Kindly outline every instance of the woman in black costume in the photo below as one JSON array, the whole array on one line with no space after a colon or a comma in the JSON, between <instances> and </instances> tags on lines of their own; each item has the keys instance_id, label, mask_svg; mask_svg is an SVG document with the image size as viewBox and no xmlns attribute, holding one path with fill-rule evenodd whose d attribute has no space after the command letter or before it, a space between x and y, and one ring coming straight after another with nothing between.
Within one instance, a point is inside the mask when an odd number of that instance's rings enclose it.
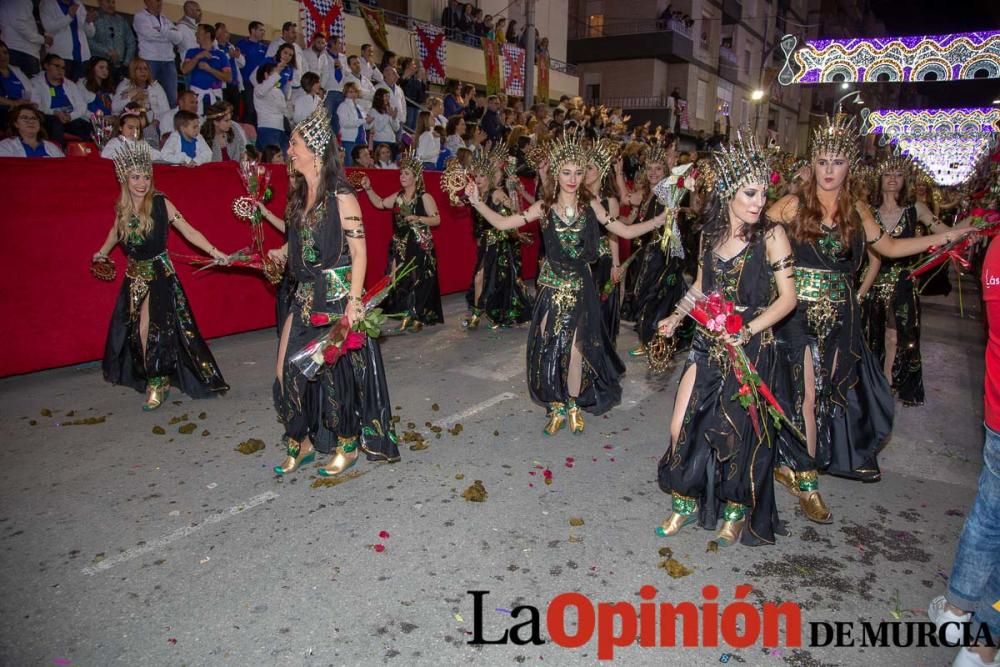
<instances>
[{"instance_id":1,"label":"woman in black costume","mask_svg":"<svg viewBox=\"0 0 1000 667\"><path fill-rule=\"evenodd\" d=\"M409 152L401 156L399 163L400 190L384 198L374 192L367 176L362 180L362 187L374 208L391 210L393 214L393 235L390 245L386 273L390 274L413 261L413 270L400 280L381 307L388 313L405 313L399 331L419 332L425 325L439 324L444 322L435 251L431 228L440 225L441 220L434 198L425 191L422 175L423 163Z\"/></svg>"},{"instance_id":2,"label":"woman in black costume","mask_svg":"<svg viewBox=\"0 0 1000 667\"><path fill-rule=\"evenodd\" d=\"M880 479L876 453L893 428L893 400L884 375L867 348L853 285L867 247L886 257L902 257L917 254L969 231L961 230L918 238L896 239L886 234L874 219L868 205L851 197L850 171L859 158L858 132L852 120L837 119L814 131L812 146L812 172L799 194L782 197L767 212L768 217L785 225L795 256L795 277L798 305L792 316L782 323L776 334L792 369L793 384L790 395L795 423L807 436L806 448L791 439L782 438L775 478L800 500L800 505L809 519L823 524L833 519L818 490L818 470L867 482Z\"/></svg>"},{"instance_id":3,"label":"woman in black costume","mask_svg":"<svg viewBox=\"0 0 1000 667\"><path fill-rule=\"evenodd\" d=\"M167 399L172 385L194 398L203 398L229 389L200 332L167 251L167 235L171 225L191 243L223 265L228 264L228 256L218 250L198 231L189 224L166 197L153 188L151 153L145 142L124 142L114 158L116 174L122 190L116 206L115 222L101 248L93 257L93 261L106 261L108 254L119 241L128 258L125 278L110 323L102 366L105 379L113 384L125 385L147 394L144 411L155 410Z\"/></svg>"},{"instance_id":4,"label":"woman in black costume","mask_svg":"<svg viewBox=\"0 0 1000 667\"><path fill-rule=\"evenodd\" d=\"M693 288L706 294L717 293L732 303L745 324L739 333L717 338L698 328L679 384L671 424L671 445L659 462L659 487L672 495L672 515L656 529L657 534L670 537L695 520L705 529L715 530L721 513L724 523L715 540L722 546L730 546L740 539L747 545L773 544L776 519L772 477L778 433L763 411L756 428L749 412L735 399L741 386L734 373L724 344L740 346L769 387L780 386L779 375L787 371L786 361L777 350L772 328L796 307L792 251L783 228L760 218L766 205L770 171L765 157L753 141L738 141L715 157L713 195L705 212L697 274ZM679 310L659 323L660 333L670 337L685 316Z\"/></svg>"},{"instance_id":5,"label":"woman in black costume","mask_svg":"<svg viewBox=\"0 0 1000 667\"><path fill-rule=\"evenodd\" d=\"M621 279L619 237L602 226L597 260L591 264L591 270L601 303L602 320L607 330L613 346L616 346L620 323L621 295L622 291L620 284ZM613 187L606 177L612 162L617 154L618 144L608 139L601 139L594 144L585 176L585 187L598 198L601 205L611 218L619 217L619 204ZM604 292L607 286L611 287L610 292Z\"/></svg>"},{"instance_id":6,"label":"woman in black costume","mask_svg":"<svg viewBox=\"0 0 1000 667\"><path fill-rule=\"evenodd\" d=\"M924 399L920 343L921 309L917 287L906 268L913 260L882 258L876 253L870 251L868 270L858 292L861 303L866 342L882 368L886 366L887 336L896 349L889 376L892 387L905 406L923 405ZM911 171L908 159L893 157L879 165L875 215L876 221L885 233L894 238L912 238L921 234L921 224L933 233L946 232L950 229L935 218L925 204L918 202L909 204L909 189L907 183Z\"/></svg>"},{"instance_id":7,"label":"woman in black costume","mask_svg":"<svg viewBox=\"0 0 1000 667\"><path fill-rule=\"evenodd\" d=\"M477 260L472 284L465 295L472 314L462 324L470 330L478 328L481 318L485 315L493 329L527 322L531 316L532 299L520 277L520 240L515 232L496 230L472 207L473 232L477 246ZM471 170L486 205L492 210L503 216L510 216L515 210L512 200L504 190L496 186L503 165L506 160L506 147L502 146L489 152L482 151L473 160Z\"/></svg>"},{"instance_id":8,"label":"woman in black costume","mask_svg":"<svg viewBox=\"0 0 1000 667\"><path fill-rule=\"evenodd\" d=\"M282 327L274 392L275 406L285 431L286 460L273 469L279 475L291 473L315 457L315 451L333 455L327 465L317 471L322 476L338 475L355 464L361 448L372 461L397 461L399 457L385 374L378 342L366 336L362 348L349 351L332 365L326 363L311 381L291 359L314 339L325 335L345 314L352 326L363 317L362 293L368 263L360 208L350 184L346 181L326 109L321 106L293 130L289 143L290 183L287 207L287 272L297 286L289 314ZM313 326L314 315L325 315L330 324Z\"/></svg>"},{"instance_id":9,"label":"woman in black costume","mask_svg":"<svg viewBox=\"0 0 1000 667\"><path fill-rule=\"evenodd\" d=\"M538 290L527 344L527 369L529 392L535 402L548 407L548 421L543 433L553 435L563 427L568 419L571 432L578 434L584 431L583 409L595 415L602 414L620 402L621 388L619 380L624 368L601 321L600 302L590 270L590 264L597 259L601 224L620 237L633 238L665 224L664 214L643 223L630 226L609 217L601 205L583 185L586 166L591 158L572 133L548 144L550 179L554 174L556 185L544 189L544 195L522 214L503 216L492 210L480 200L478 189L473 182L465 188L469 201L490 224L501 230L515 229L539 218L545 257L537 282Z\"/></svg>"}]
</instances>

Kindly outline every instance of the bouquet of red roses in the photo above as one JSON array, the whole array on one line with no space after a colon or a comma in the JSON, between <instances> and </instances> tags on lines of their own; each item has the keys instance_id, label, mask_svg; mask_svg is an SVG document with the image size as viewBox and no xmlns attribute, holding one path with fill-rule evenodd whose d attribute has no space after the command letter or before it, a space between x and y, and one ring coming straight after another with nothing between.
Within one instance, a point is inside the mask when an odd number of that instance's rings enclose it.
<instances>
[{"instance_id":1,"label":"bouquet of red roses","mask_svg":"<svg viewBox=\"0 0 1000 667\"><path fill-rule=\"evenodd\" d=\"M783 424L804 442L806 437L790 421L771 390L761 377L752 361L748 358L742 346L734 346L726 341L725 348L735 377L740 386L732 398L748 411L756 434L761 435L760 413L770 417L775 427L780 428ZM707 296L692 287L682 300L679 307L682 313L690 317L716 338L738 334L744 327L743 317L735 311L735 304L716 291Z\"/></svg>"},{"instance_id":2,"label":"bouquet of red roses","mask_svg":"<svg viewBox=\"0 0 1000 667\"><path fill-rule=\"evenodd\" d=\"M954 261L958 270L970 268L971 264L965 255L977 236L993 236L1000 232L1000 211L975 208L969 212L973 227L977 230L976 234L962 237L939 247L930 247L928 256L910 268L910 277L915 278L934 269L950 260Z\"/></svg>"}]
</instances>

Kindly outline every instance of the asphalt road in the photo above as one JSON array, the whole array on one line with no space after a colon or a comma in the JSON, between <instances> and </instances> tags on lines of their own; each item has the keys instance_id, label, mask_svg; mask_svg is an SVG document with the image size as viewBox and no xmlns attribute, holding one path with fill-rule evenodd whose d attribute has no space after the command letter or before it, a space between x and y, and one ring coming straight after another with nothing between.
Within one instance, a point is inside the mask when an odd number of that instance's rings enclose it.
<instances>
[{"instance_id":1,"label":"asphalt road","mask_svg":"<svg viewBox=\"0 0 1000 667\"><path fill-rule=\"evenodd\" d=\"M824 477L820 485L836 517L832 526L810 524L783 490L777 501L792 533L771 547L708 550L713 533L692 528L667 541L652 530L669 512L669 500L655 485L656 462L664 449L678 368L663 376L649 376L642 361L629 360L622 406L602 418L589 418L584 436L541 437L545 413L526 396L523 359L526 329L466 332L460 328L461 299L449 298L446 324L382 343L400 430L420 432L428 447L413 452L404 444L398 465L361 463L343 484L316 487L312 468L283 479L270 472L282 455L270 388L276 339L271 330L211 342L233 391L219 400L195 401L176 395L155 414L140 411L142 396L104 383L96 364L0 380L0 591L0 663L7 665L324 665L584 664L597 662L597 636L575 649L555 645L547 628L546 607L559 593L580 592L592 602L639 602L643 585L655 587L654 602L703 604L705 585L717 585L719 610L733 600L737 584L751 584L750 603L793 601L801 605L803 622L923 621L928 600L943 591L963 518L974 495L981 459L982 323L957 317L955 301L929 300L924 316L925 407L898 408L896 432L882 457L884 480L870 485ZM764 648L759 642L746 649L627 646L613 651L616 665L949 665L954 648ZM476 622L472 590L482 591L482 638L494 641L531 612L510 613L519 604L537 607L543 645L472 645ZM477 479L489 494L484 502L470 502L461 495ZM251 437L264 441L266 449L246 456L234 448ZM675 579L666 568L662 547L671 547ZM577 633L576 612L569 611L565 632ZM635 341L630 331L619 340L623 352ZM532 635L527 624L516 637Z\"/></svg>"}]
</instances>

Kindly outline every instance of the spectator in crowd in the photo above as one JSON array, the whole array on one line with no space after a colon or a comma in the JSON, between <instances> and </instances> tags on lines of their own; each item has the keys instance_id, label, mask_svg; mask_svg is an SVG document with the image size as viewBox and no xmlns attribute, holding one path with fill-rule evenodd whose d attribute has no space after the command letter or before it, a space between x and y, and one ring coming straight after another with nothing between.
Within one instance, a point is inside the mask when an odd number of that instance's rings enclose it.
<instances>
[{"instance_id":1,"label":"spectator in crowd","mask_svg":"<svg viewBox=\"0 0 1000 667\"><path fill-rule=\"evenodd\" d=\"M136 101L145 111L147 123L157 123L171 108L164 88L157 82L152 79L152 73L148 63L142 57L136 57L128 64L128 76L119 83L112 98L112 113L120 114L128 103Z\"/></svg>"},{"instance_id":2,"label":"spectator in crowd","mask_svg":"<svg viewBox=\"0 0 1000 667\"><path fill-rule=\"evenodd\" d=\"M64 157L63 151L54 143L46 140L46 136L43 126L43 119L41 113L28 104L22 104L12 107L10 113L11 125L15 135L0 142L0 157Z\"/></svg>"},{"instance_id":3,"label":"spectator in crowd","mask_svg":"<svg viewBox=\"0 0 1000 667\"><path fill-rule=\"evenodd\" d=\"M467 128L464 117L459 113L449 117L446 129L446 134L445 147L451 155L457 156L459 148L467 147L464 138Z\"/></svg>"},{"instance_id":4,"label":"spectator in crowd","mask_svg":"<svg viewBox=\"0 0 1000 667\"><path fill-rule=\"evenodd\" d=\"M301 77L301 87L303 94L297 97L293 102L292 125L296 125L313 113L317 106L323 104L326 94L322 87L319 75L312 71L308 71Z\"/></svg>"},{"instance_id":5,"label":"spectator in crowd","mask_svg":"<svg viewBox=\"0 0 1000 667\"><path fill-rule=\"evenodd\" d=\"M32 88L29 79L24 72L10 62L9 50L6 44L0 40L0 130L5 130L9 123L9 110L13 107L30 101Z\"/></svg>"},{"instance_id":6,"label":"spectator in crowd","mask_svg":"<svg viewBox=\"0 0 1000 667\"><path fill-rule=\"evenodd\" d=\"M398 57L396 53L390 50L387 50L383 52L382 58L377 69L381 72L384 72L384 69L388 66L396 67L399 72L398 61Z\"/></svg>"},{"instance_id":7,"label":"spectator in crowd","mask_svg":"<svg viewBox=\"0 0 1000 667\"><path fill-rule=\"evenodd\" d=\"M483 18L482 29L482 36L486 38L491 40L495 39L494 23L492 15L487 15Z\"/></svg>"},{"instance_id":8,"label":"spectator in crowd","mask_svg":"<svg viewBox=\"0 0 1000 667\"><path fill-rule=\"evenodd\" d=\"M462 11L459 20L458 30L466 36L473 34L474 26L473 12L474 6L470 3L464 3L461 5ZM469 43L467 39L465 43Z\"/></svg>"},{"instance_id":9,"label":"spectator in crowd","mask_svg":"<svg viewBox=\"0 0 1000 667\"><path fill-rule=\"evenodd\" d=\"M142 140L143 120L142 114L137 110L127 110L118 116L117 123L117 134L106 143L101 153L101 157L105 159L112 159L123 144ZM152 161L161 161L159 149L150 148Z\"/></svg>"},{"instance_id":10,"label":"spectator in crowd","mask_svg":"<svg viewBox=\"0 0 1000 667\"><path fill-rule=\"evenodd\" d=\"M476 123L481 119L485 109L479 103L476 96L476 90L474 86L470 84L465 84L461 90L461 99L464 100L465 106L463 113L467 123Z\"/></svg>"},{"instance_id":11,"label":"spectator in crowd","mask_svg":"<svg viewBox=\"0 0 1000 667\"><path fill-rule=\"evenodd\" d=\"M186 52L180 70L188 76L191 91L198 95L199 113L203 116L207 107L222 100L222 86L232 80L233 76L228 54L215 46L215 28L208 24L200 24L196 30L197 47L191 49Z\"/></svg>"},{"instance_id":12,"label":"spectator in crowd","mask_svg":"<svg viewBox=\"0 0 1000 667\"><path fill-rule=\"evenodd\" d=\"M382 75L375 57L374 49L372 45L367 43L362 45L360 59L360 73L359 77L374 84L382 82Z\"/></svg>"},{"instance_id":13,"label":"spectator in crowd","mask_svg":"<svg viewBox=\"0 0 1000 667\"><path fill-rule=\"evenodd\" d=\"M279 72L279 78L278 85L286 99L292 99L301 93L300 82L298 71L299 61L296 56L296 51L293 45L287 43L279 45L273 57L265 57L264 64L275 64Z\"/></svg>"},{"instance_id":14,"label":"spectator in crowd","mask_svg":"<svg viewBox=\"0 0 1000 667\"><path fill-rule=\"evenodd\" d=\"M494 33L496 41L501 45L506 42L507 19L503 17L498 17L495 22Z\"/></svg>"},{"instance_id":15,"label":"spectator in crowd","mask_svg":"<svg viewBox=\"0 0 1000 667\"><path fill-rule=\"evenodd\" d=\"M272 63L266 62L257 69L256 80L254 87L254 100L257 118L257 146L262 149L271 144L279 145L283 155L287 153L288 143L288 136L285 130L286 121L290 114L288 100L280 88L281 72L288 67L285 63Z\"/></svg>"},{"instance_id":16,"label":"spectator in crowd","mask_svg":"<svg viewBox=\"0 0 1000 667\"><path fill-rule=\"evenodd\" d=\"M112 105L112 100L115 90L111 77L110 64L106 58L100 57L94 57L88 61L84 75L77 83L81 96L87 104L87 111L93 114L99 112L104 115L109 115L113 114Z\"/></svg>"},{"instance_id":17,"label":"spectator in crowd","mask_svg":"<svg viewBox=\"0 0 1000 667\"><path fill-rule=\"evenodd\" d=\"M123 15L116 12L116 0L99 0L99 5L96 17L93 22L94 34L88 39L92 55L105 58L109 61L113 80L118 80L126 75L128 65L136 55L136 43L135 36L127 20Z\"/></svg>"},{"instance_id":18,"label":"spectator in crowd","mask_svg":"<svg viewBox=\"0 0 1000 667\"><path fill-rule=\"evenodd\" d=\"M448 119L444 114L444 102L440 97L434 96L427 97L426 105L431 117L431 123L432 127L446 128Z\"/></svg>"},{"instance_id":19,"label":"spectator in crowd","mask_svg":"<svg viewBox=\"0 0 1000 667\"><path fill-rule=\"evenodd\" d=\"M542 37L537 44L537 49L538 53L548 57L549 54L549 41L548 37Z\"/></svg>"},{"instance_id":20,"label":"spectator in crowd","mask_svg":"<svg viewBox=\"0 0 1000 667\"><path fill-rule=\"evenodd\" d=\"M256 124L256 114L254 106L254 83L253 74L264 61L266 57L267 45L262 41L265 34L265 25L259 21L253 21L248 24L248 37L241 39L236 45L244 60L244 64L240 68L243 84L244 120L252 124Z\"/></svg>"},{"instance_id":21,"label":"spectator in crowd","mask_svg":"<svg viewBox=\"0 0 1000 667\"><path fill-rule=\"evenodd\" d=\"M199 47L197 35L197 29L201 21L202 11L199 4L192 0L188 0L183 3L182 10L183 14L176 25L181 38L179 42L176 46L178 58L183 62L188 52Z\"/></svg>"},{"instance_id":22,"label":"spectator in crowd","mask_svg":"<svg viewBox=\"0 0 1000 667\"><path fill-rule=\"evenodd\" d=\"M365 127L365 111L363 111L359 100L360 90L358 83L354 81L348 81L344 86L345 99L338 108L338 113L341 135L341 142L348 160L345 165L350 167L353 163L351 153L355 144L367 145L367 135ZM356 55L350 58L356 59Z\"/></svg>"},{"instance_id":23,"label":"spectator in crowd","mask_svg":"<svg viewBox=\"0 0 1000 667\"><path fill-rule=\"evenodd\" d=\"M212 152L211 162L227 161L240 161L244 159L248 142L246 135L241 126L233 120L233 106L224 100L210 106L206 111L205 119L201 127L201 136Z\"/></svg>"},{"instance_id":24,"label":"spectator in crowd","mask_svg":"<svg viewBox=\"0 0 1000 667\"><path fill-rule=\"evenodd\" d=\"M431 112L422 110L417 114L414 139L414 143L416 147L416 156L424 165L424 169L436 169L441 151L441 142L434 130Z\"/></svg>"},{"instance_id":25,"label":"spectator in crowd","mask_svg":"<svg viewBox=\"0 0 1000 667\"><path fill-rule=\"evenodd\" d=\"M244 86L241 70L245 63L245 58L237 47L231 43L231 36L225 23L217 22L214 26L216 33L215 47L225 53L228 59L231 75L230 79L223 87L223 99L228 102L234 109L238 107L242 90Z\"/></svg>"},{"instance_id":26,"label":"spectator in crowd","mask_svg":"<svg viewBox=\"0 0 1000 667\"><path fill-rule=\"evenodd\" d=\"M390 146L386 144L378 144L375 149L375 168L382 169L396 169L399 167L394 160Z\"/></svg>"},{"instance_id":27,"label":"spectator in crowd","mask_svg":"<svg viewBox=\"0 0 1000 667\"><path fill-rule=\"evenodd\" d=\"M383 71L383 80L376 88L376 94L378 90L386 90L389 94L390 116L391 114L398 124L402 123L406 116L406 102L405 95L402 88L398 84L399 75L395 67L391 65L387 65Z\"/></svg>"},{"instance_id":28,"label":"spectator in crowd","mask_svg":"<svg viewBox=\"0 0 1000 667\"><path fill-rule=\"evenodd\" d=\"M441 24L446 30L451 31L458 28L460 20L463 10L458 0L448 0L447 7L442 11Z\"/></svg>"},{"instance_id":29,"label":"spectator in crowd","mask_svg":"<svg viewBox=\"0 0 1000 667\"><path fill-rule=\"evenodd\" d=\"M460 165L465 169L469 169L471 168L474 155L472 150L463 146L458 149L455 157Z\"/></svg>"},{"instance_id":30,"label":"spectator in crowd","mask_svg":"<svg viewBox=\"0 0 1000 667\"><path fill-rule=\"evenodd\" d=\"M500 101L497 95L492 95L487 98L487 106L482 118L480 125L485 132L488 138L494 145L502 139L504 134L503 127L503 123L500 117Z\"/></svg>"},{"instance_id":31,"label":"spectator in crowd","mask_svg":"<svg viewBox=\"0 0 1000 667\"><path fill-rule=\"evenodd\" d=\"M40 53L43 46L48 47L53 44L53 37L49 34L42 35L38 31L33 13L33 0L3 0L0 4L0 33L8 46L11 63L29 77L33 77L40 72Z\"/></svg>"},{"instance_id":32,"label":"spectator in crowd","mask_svg":"<svg viewBox=\"0 0 1000 667\"><path fill-rule=\"evenodd\" d=\"M331 36L328 42L327 54L331 66L322 81L323 87L327 92L326 97L326 107L331 119L334 133L339 133L339 119L336 111L344 98L343 87L348 67L345 45L342 37Z\"/></svg>"},{"instance_id":33,"label":"spectator in crowd","mask_svg":"<svg viewBox=\"0 0 1000 667\"><path fill-rule=\"evenodd\" d=\"M87 105L80 93L79 88L65 77L65 61L58 55L50 52L43 61L43 71L32 79L32 101L45 117L45 129L49 137L60 145L64 143L64 134L68 132L83 138L90 138L92 127L87 117Z\"/></svg>"},{"instance_id":34,"label":"spectator in crowd","mask_svg":"<svg viewBox=\"0 0 1000 667\"><path fill-rule=\"evenodd\" d=\"M506 31L505 42L513 44L518 44L520 35L517 26L517 20L511 20Z\"/></svg>"},{"instance_id":35,"label":"spectator in crowd","mask_svg":"<svg viewBox=\"0 0 1000 667\"><path fill-rule=\"evenodd\" d=\"M86 8L81 0L41 0L39 7L39 15L43 27L47 34L51 34L53 41L47 53L59 55L65 61L67 77L75 81L83 75L84 64L90 59L91 55L88 39L94 35L93 15L89 16Z\"/></svg>"},{"instance_id":36,"label":"spectator in crowd","mask_svg":"<svg viewBox=\"0 0 1000 667\"><path fill-rule=\"evenodd\" d=\"M449 118L456 114L463 113L465 109L465 103L459 91L461 84L458 80L449 79L446 84L445 90L443 114Z\"/></svg>"},{"instance_id":37,"label":"spectator in crowd","mask_svg":"<svg viewBox=\"0 0 1000 667\"><path fill-rule=\"evenodd\" d=\"M163 138L174 130L175 124L174 122L177 112L182 111L199 115L199 109L200 109L198 97L194 92L187 90L179 93L178 100L178 106L169 110L160 117L157 122L157 127Z\"/></svg>"},{"instance_id":38,"label":"spectator in crowd","mask_svg":"<svg viewBox=\"0 0 1000 667\"><path fill-rule=\"evenodd\" d=\"M394 159L398 152L397 136L400 126L395 110L391 108L390 94L387 88L380 88L376 91L372 106L366 116L366 128L371 135L372 139L375 143L384 143L391 147Z\"/></svg>"},{"instance_id":39,"label":"spectator in crowd","mask_svg":"<svg viewBox=\"0 0 1000 667\"><path fill-rule=\"evenodd\" d=\"M200 130L201 121L196 114L180 109L176 114L174 120L174 127L175 131L171 133L161 151L161 158L165 163L192 166L204 164L212 160L212 150L201 135Z\"/></svg>"},{"instance_id":40,"label":"spectator in crowd","mask_svg":"<svg viewBox=\"0 0 1000 667\"><path fill-rule=\"evenodd\" d=\"M428 99L425 72L420 68L417 60L413 58L403 58L400 62L399 69L402 73L400 82L406 102L406 126L411 129L415 127L416 117L420 107L426 104Z\"/></svg>"},{"instance_id":41,"label":"spectator in crowd","mask_svg":"<svg viewBox=\"0 0 1000 667\"><path fill-rule=\"evenodd\" d=\"M362 60L357 55L348 56L348 62L349 70L345 76L345 82L354 82L358 89L358 96L356 100L356 105L364 112L370 109L375 90L370 78L363 76L361 64Z\"/></svg>"},{"instance_id":42,"label":"spectator in crowd","mask_svg":"<svg viewBox=\"0 0 1000 667\"><path fill-rule=\"evenodd\" d=\"M296 23L289 21L282 24L281 38L272 40L268 46L266 56L274 58L280 46L284 44L290 44L294 47L295 62L300 63L304 62L304 55L301 48L297 43L298 37L298 29Z\"/></svg>"},{"instance_id":43,"label":"spectator in crowd","mask_svg":"<svg viewBox=\"0 0 1000 667\"><path fill-rule=\"evenodd\" d=\"M300 73L304 73L311 72L316 74L321 82L328 76L328 70L333 66L327 51L327 41L326 36L322 33L318 32L314 34L309 48L303 51L303 59L299 64ZM303 93L307 92L303 87Z\"/></svg>"},{"instance_id":44,"label":"spectator in crowd","mask_svg":"<svg viewBox=\"0 0 1000 667\"><path fill-rule=\"evenodd\" d=\"M486 29L484 23L484 11L480 8L477 7L472 9L472 34L478 37L482 37L486 35Z\"/></svg>"},{"instance_id":45,"label":"spectator in crowd","mask_svg":"<svg viewBox=\"0 0 1000 667\"><path fill-rule=\"evenodd\" d=\"M177 98L177 74L174 58L174 46L181 43L181 35L177 28L169 19L162 15L162 0L144 0L144 9L136 13L133 18L133 26L138 39L138 53L148 64L153 80L159 82L165 92L169 107L175 106Z\"/></svg>"},{"instance_id":46,"label":"spectator in crowd","mask_svg":"<svg viewBox=\"0 0 1000 667\"><path fill-rule=\"evenodd\" d=\"M368 146L364 144L357 144L352 147L351 152L351 160L354 167L370 169L376 166L370 150Z\"/></svg>"},{"instance_id":47,"label":"spectator in crowd","mask_svg":"<svg viewBox=\"0 0 1000 667\"><path fill-rule=\"evenodd\" d=\"M261 154L261 159L264 163L279 164L285 164L284 156L279 145L271 144L263 147Z\"/></svg>"}]
</instances>

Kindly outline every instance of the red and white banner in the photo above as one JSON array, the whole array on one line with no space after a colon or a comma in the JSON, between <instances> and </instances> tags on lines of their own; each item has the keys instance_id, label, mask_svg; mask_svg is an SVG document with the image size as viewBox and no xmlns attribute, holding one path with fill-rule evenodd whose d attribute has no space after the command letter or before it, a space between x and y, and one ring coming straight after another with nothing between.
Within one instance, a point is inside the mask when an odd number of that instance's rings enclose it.
<instances>
[{"instance_id":1,"label":"red and white banner","mask_svg":"<svg viewBox=\"0 0 1000 667\"><path fill-rule=\"evenodd\" d=\"M525 75L525 50L521 48L508 43L503 44L503 59L504 87L507 94L511 96L524 97Z\"/></svg>"},{"instance_id":2,"label":"red and white banner","mask_svg":"<svg viewBox=\"0 0 1000 667\"><path fill-rule=\"evenodd\" d=\"M300 24L302 29L304 40L307 45L311 42L313 35L318 32L324 34L329 38L332 34L343 38L344 32L344 21L342 0L299 0L299 6Z\"/></svg>"},{"instance_id":3,"label":"red and white banner","mask_svg":"<svg viewBox=\"0 0 1000 667\"><path fill-rule=\"evenodd\" d=\"M445 69L447 57L445 34L441 27L425 24L418 24L416 28L417 48L418 54L429 81L438 84L444 84L446 80L446 74Z\"/></svg>"}]
</instances>

